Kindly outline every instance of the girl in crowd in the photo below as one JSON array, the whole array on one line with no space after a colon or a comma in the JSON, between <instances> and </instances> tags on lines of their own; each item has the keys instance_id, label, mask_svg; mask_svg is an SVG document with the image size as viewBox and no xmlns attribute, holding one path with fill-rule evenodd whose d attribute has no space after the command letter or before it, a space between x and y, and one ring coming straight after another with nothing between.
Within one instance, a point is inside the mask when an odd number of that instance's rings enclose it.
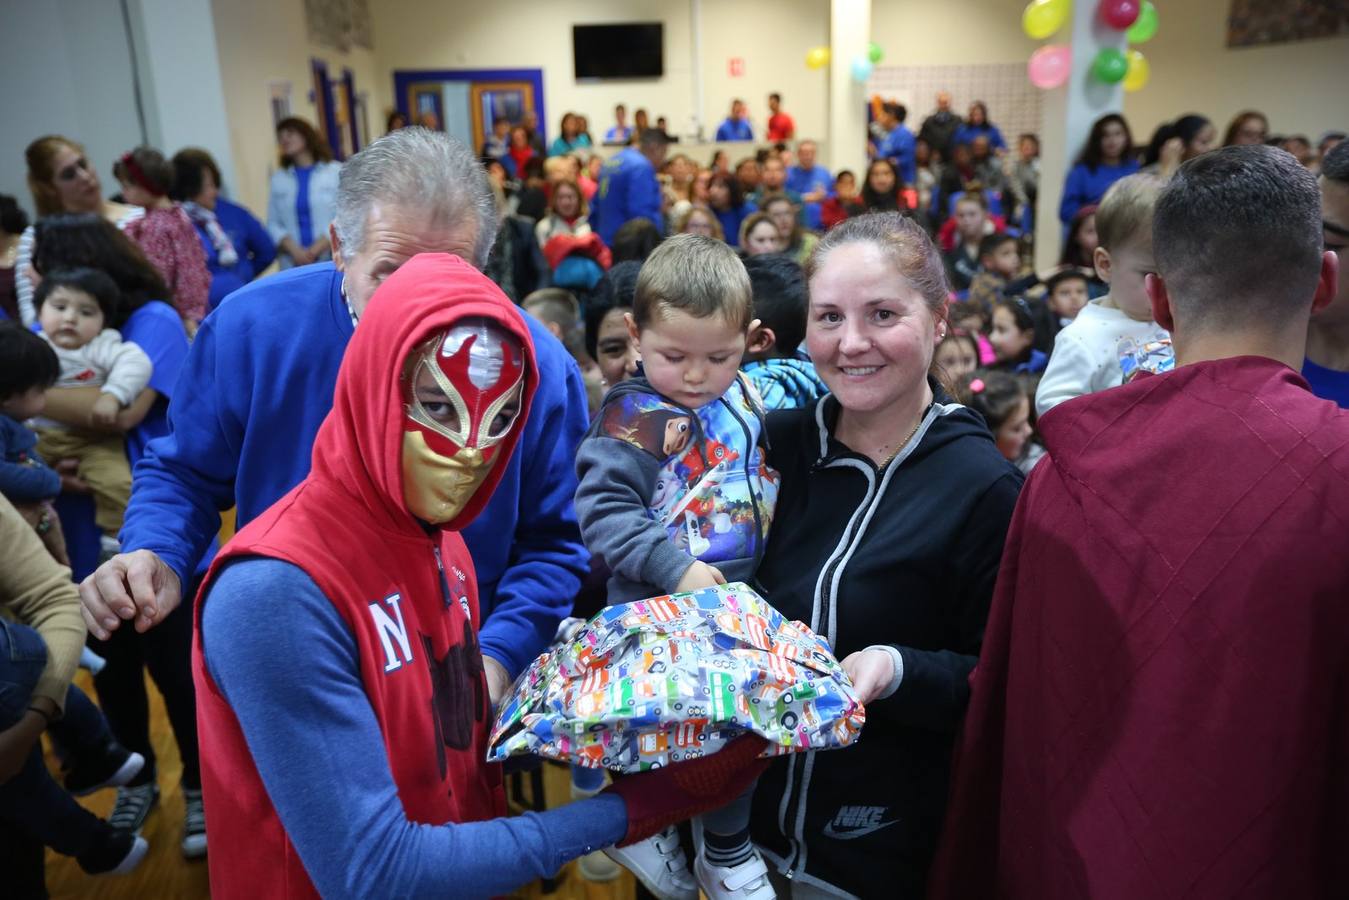
<instances>
[{"instance_id":1,"label":"girl in crowd","mask_svg":"<svg viewBox=\"0 0 1349 900\"><path fill-rule=\"evenodd\" d=\"M756 211L756 207L745 199L738 182L733 176L719 170L714 172L709 182L709 206L720 223L726 242L732 246L738 246L741 225L750 214Z\"/></svg>"},{"instance_id":2,"label":"girl in crowd","mask_svg":"<svg viewBox=\"0 0 1349 900\"><path fill-rule=\"evenodd\" d=\"M89 162L81 145L65 137L52 135L39 138L26 147L27 178L38 218L61 213L96 213L121 228L144 213L137 207L113 202L103 199L98 173ZM25 325L31 326L37 319L32 294L36 286L30 278L28 271L32 261L34 235L33 226L28 226L20 237L14 259L15 289L20 317Z\"/></svg>"},{"instance_id":3,"label":"girl in crowd","mask_svg":"<svg viewBox=\"0 0 1349 900\"><path fill-rule=\"evenodd\" d=\"M573 113L568 112L563 115L560 124L560 132L549 147L548 156L555 156L564 155L590 148L591 144L588 136L581 131L581 119Z\"/></svg>"},{"instance_id":4,"label":"girl in crowd","mask_svg":"<svg viewBox=\"0 0 1349 900\"><path fill-rule=\"evenodd\" d=\"M953 247L945 258L952 285L958 291L968 290L975 276L980 270L980 246L986 236L995 232L998 228L988 214L986 201L982 190L971 190L962 194L955 204Z\"/></svg>"},{"instance_id":5,"label":"girl in crowd","mask_svg":"<svg viewBox=\"0 0 1349 900\"><path fill-rule=\"evenodd\" d=\"M668 221L673 222L683 215L694 201L693 192L694 181L697 173L695 164L689 157L681 153L673 156L664 165L662 174Z\"/></svg>"},{"instance_id":6,"label":"girl in crowd","mask_svg":"<svg viewBox=\"0 0 1349 900\"><path fill-rule=\"evenodd\" d=\"M14 198L7 195L0 195L0 318L20 320L15 281L17 252L21 237L28 226L27 216Z\"/></svg>"},{"instance_id":7,"label":"girl in crowd","mask_svg":"<svg viewBox=\"0 0 1349 900\"><path fill-rule=\"evenodd\" d=\"M408 126L407 116L399 110L395 109L390 112L386 119L386 134Z\"/></svg>"},{"instance_id":8,"label":"girl in crowd","mask_svg":"<svg viewBox=\"0 0 1349 900\"><path fill-rule=\"evenodd\" d=\"M340 167L327 143L307 121L290 116L278 123L276 131L280 156L280 167L271 175L268 211L268 230L279 251L278 264L282 269L331 258L329 226L335 215L335 205Z\"/></svg>"},{"instance_id":9,"label":"girl in crowd","mask_svg":"<svg viewBox=\"0 0 1349 900\"><path fill-rule=\"evenodd\" d=\"M1045 454L1044 448L1032 440L1033 430L1031 423L1031 399L1021 378L1003 371L972 371L958 381L957 396L961 403L978 413L985 421L999 451L1006 459L1027 475Z\"/></svg>"},{"instance_id":10,"label":"girl in crowd","mask_svg":"<svg viewBox=\"0 0 1349 900\"><path fill-rule=\"evenodd\" d=\"M1088 291L1091 298L1102 296L1108 292L1108 285L1095 274L1094 265L1094 254L1099 243L1096 224L1096 204L1080 207L1070 223L1059 262L1060 267L1067 266L1091 272L1091 276L1088 280Z\"/></svg>"},{"instance_id":11,"label":"girl in crowd","mask_svg":"<svg viewBox=\"0 0 1349 900\"><path fill-rule=\"evenodd\" d=\"M510 132L510 141L508 153L515 165L515 172L523 173L528 162L536 157L534 150L530 143L529 131L522 125L512 125Z\"/></svg>"},{"instance_id":12,"label":"girl in crowd","mask_svg":"<svg viewBox=\"0 0 1349 900\"><path fill-rule=\"evenodd\" d=\"M784 247L778 229L773 220L766 212L759 211L752 214L746 218L742 224L739 239L739 245L746 257L783 252Z\"/></svg>"},{"instance_id":13,"label":"girl in crowd","mask_svg":"<svg viewBox=\"0 0 1349 900\"><path fill-rule=\"evenodd\" d=\"M591 154L582 163L578 160L580 167L577 181L587 202L592 202L598 190L600 175L604 160L599 154Z\"/></svg>"},{"instance_id":14,"label":"girl in crowd","mask_svg":"<svg viewBox=\"0 0 1349 900\"><path fill-rule=\"evenodd\" d=\"M765 196L763 203L763 209L777 228L781 243L781 252L785 253L803 267L818 242L817 236L802 226L797 205L784 194L778 193Z\"/></svg>"},{"instance_id":15,"label":"girl in crowd","mask_svg":"<svg viewBox=\"0 0 1349 900\"><path fill-rule=\"evenodd\" d=\"M1269 126L1267 118L1262 112L1248 110L1240 113L1233 118L1226 131L1223 142L1223 146L1264 144L1269 136Z\"/></svg>"},{"instance_id":16,"label":"girl in crowd","mask_svg":"<svg viewBox=\"0 0 1349 900\"><path fill-rule=\"evenodd\" d=\"M190 335L207 312L211 278L203 251L187 214L167 196L173 185L174 171L172 164L158 151L148 147L141 147L123 155L113 167L126 201L144 209L145 215L127 224L125 231L142 249L163 278L171 299L183 319Z\"/></svg>"},{"instance_id":17,"label":"girl in crowd","mask_svg":"<svg viewBox=\"0 0 1349 900\"><path fill-rule=\"evenodd\" d=\"M970 106L966 122L956 130L953 140L953 144L973 144L974 140L981 136L987 138L990 150L996 152L1006 151L1006 143L999 129L989 121L986 104L982 101L975 100Z\"/></svg>"},{"instance_id":18,"label":"girl in crowd","mask_svg":"<svg viewBox=\"0 0 1349 900\"><path fill-rule=\"evenodd\" d=\"M730 155L724 150L716 150L710 162L708 168L712 172L730 173Z\"/></svg>"},{"instance_id":19,"label":"girl in crowd","mask_svg":"<svg viewBox=\"0 0 1349 900\"><path fill-rule=\"evenodd\" d=\"M1208 119L1198 114L1186 114L1173 122L1165 123L1156 130L1144 154L1143 170L1160 176L1165 179L1171 177L1181 164L1214 148L1216 129Z\"/></svg>"},{"instance_id":20,"label":"girl in crowd","mask_svg":"<svg viewBox=\"0 0 1349 900\"><path fill-rule=\"evenodd\" d=\"M757 581L785 617L810 622L849 668L868 713L867 738L846 750L776 759L760 779L755 795L753 834L773 873L779 897L834 895L921 897L942 820L953 739L968 701L968 675L974 669L1006 532L1023 476L999 454L982 419L952 401L929 374L935 347L945 335L948 288L940 256L921 226L906 216L890 212L849 219L825 235L810 262L807 349L830 393L812 406L769 417L770 445L782 478L777 513Z\"/></svg>"},{"instance_id":21,"label":"girl in crowd","mask_svg":"<svg viewBox=\"0 0 1349 900\"><path fill-rule=\"evenodd\" d=\"M702 204L694 203L685 214L676 220L674 229L675 233L686 233L701 234L721 240L725 239L721 224L719 219L710 208Z\"/></svg>"},{"instance_id":22,"label":"girl in crowd","mask_svg":"<svg viewBox=\"0 0 1349 900\"><path fill-rule=\"evenodd\" d=\"M861 193L862 202L868 212L905 212L909 208L903 196L897 170L893 162L887 158L878 158L871 161L868 167L867 174Z\"/></svg>"},{"instance_id":23,"label":"girl in crowd","mask_svg":"<svg viewBox=\"0 0 1349 900\"><path fill-rule=\"evenodd\" d=\"M996 354L996 368L1022 374L1037 374L1043 372L1048 362L1047 354L1035 348L1035 319L1029 305L1023 298L1001 298L993 305L992 326L989 337Z\"/></svg>"},{"instance_id":24,"label":"girl in crowd","mask_svg":"<svg viewBox=\"0 0 1349 900\"><path fill-rule=\"evenodd\" d=\"M1081 154L1067 176L1059 211L1060 219L1066 227L1070 224L1082 206L1099 203L1105 192L1115 181L1138 170L1139 165L1134 156L1132 137L1127 123L1121 115L1111 113L1101 117L1094 124Z\"/></svg>"},{"instance_id":25,"label":"girl in crowd","mask_svg":"<svg viewBox=\"0 0 1349 900\"><path fill-rule=\"evenodd\" d=\"M933 373L946 384L954 386L959 384L961 378L972 373L978 368L980 361L980 347L978 341L969 331L953 326L935 349L933 363Z\"/></svg>"},{"instance_id":26,"label":"girl in crowd","mask_svg":"<svg viewBox=\"0 0 1349 900\"><path fill-rule=\"evenodd\" d=\"M171 193L193 224L205 253L207 267L211 274L208 304L213 310L225 296L252 280L270 265L276 256L276 247L266 229L247 209L226 199L219 194L223 186L218 166L208 152L199 148L186 148L173 156L174 186Z\"/></svg>"},{"instance_id":27,"label":"girl in crowd","mask_svg":"<svg viewBox=\"0 0 1349 900\"><path fill-rule=\"evenodd\" d=\"M588 223L586 203L576 182L569 180L562 180L553 185L548 214L539 220L535 226L535 235L542 250L553 237L561 235L570 235L584 237L592 232Z\"/></svg>"},{"instance_id":28,"label":"girl in crowd","mask_svg":"<svg viewBox=\"0 0 1349 900\"><path fill-rule=\"evenodd\" d=\"M205 855L206 839L198 757L195 703L190 671L191 604L183 604L153 630L143 633L131 628L118 629L107 642L90 639L90 647L107 662L94 679L100 703L118 742L146 758L144 770L128 785L119 789L109 821L116 827L138 832L159 796L154 748L151 743L145 677L147 669L163 697L182 763L182 784L186 807L181 849L187 858ZM54 216L38 221L34 268L38 274L83 266L97 269L111 276L123 295L120 313L109 325L120 330L124 340L139 345L151 359L153 370L149 385L118 417L113 429L125 433L128 457L133 469L150 440L169 434L167 407L188 352L187 334L176 311L161 299L168 295L162 279L137 246L102 217L88 214ZM96 567L99 551L91 501L64 493L57 502L75 577L81 580ZM49 390L44 415L71 426L88 428L98 387ZM184 586L184 597L195 594L195 583ZM202 563L199 576L213 555L213 547Z\"/></svg>"}]
</instances>

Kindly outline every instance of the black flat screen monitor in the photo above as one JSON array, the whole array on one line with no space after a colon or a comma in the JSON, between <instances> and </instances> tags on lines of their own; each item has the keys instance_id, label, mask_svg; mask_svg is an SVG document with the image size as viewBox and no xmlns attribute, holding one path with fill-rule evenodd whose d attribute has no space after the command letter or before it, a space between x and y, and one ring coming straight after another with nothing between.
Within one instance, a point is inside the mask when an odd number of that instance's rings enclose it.
<instances>
[{"instance_id":1,"label":"black flat screen monitor","mask_svg":"<svg viewBox=\"0 0 1349 900\"><path fill-rule=\"evenodd\" d=\"M663 76L663 23L655 22L573 26L574 71L576 80L657 78Z\"/></svg>"}]
</instances>

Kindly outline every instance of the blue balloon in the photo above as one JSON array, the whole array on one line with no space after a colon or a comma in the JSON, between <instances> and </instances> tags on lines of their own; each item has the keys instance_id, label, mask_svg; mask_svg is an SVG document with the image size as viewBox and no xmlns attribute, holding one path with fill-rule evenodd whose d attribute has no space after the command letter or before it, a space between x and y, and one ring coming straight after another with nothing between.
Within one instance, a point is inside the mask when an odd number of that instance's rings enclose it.
<instances>
[{"instance_id":1,"label":"blue balloon","mask_svg":"<svg viewBox=\"0 0 1349 900\"><path fill-rule=\"evenodd\" d=\"M854 81L858 83L865 83L869 78L872 73L873 65L867 57L863 56L853 57L851 64L851 76Z\"/></svg>"}]
</instances>

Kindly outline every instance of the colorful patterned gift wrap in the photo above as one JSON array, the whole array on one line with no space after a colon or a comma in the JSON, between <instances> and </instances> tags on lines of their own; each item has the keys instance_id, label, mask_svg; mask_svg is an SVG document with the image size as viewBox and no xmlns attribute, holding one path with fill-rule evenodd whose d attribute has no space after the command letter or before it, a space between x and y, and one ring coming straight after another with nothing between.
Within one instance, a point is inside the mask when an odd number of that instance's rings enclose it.
<instances>
[{"instance_id":1,"label":"colorful patterned gift wrap","mask_svg":"<svg viewBox=\"0 0 1349 900\"><path fill-rule=\"evenodd\" d=\"M596 616L568 642L553 645L523 673L504 702L491 735L488 761L500 761L510 755L533 754L595 768L637 772L713 753L746 731L759 734L771 744L767 755L845 747L856 741L865 720L864 710L846 673L825 642L801 622L788 621L745 584L739 583L612 606Z\"/></svg>"}]
</instances>

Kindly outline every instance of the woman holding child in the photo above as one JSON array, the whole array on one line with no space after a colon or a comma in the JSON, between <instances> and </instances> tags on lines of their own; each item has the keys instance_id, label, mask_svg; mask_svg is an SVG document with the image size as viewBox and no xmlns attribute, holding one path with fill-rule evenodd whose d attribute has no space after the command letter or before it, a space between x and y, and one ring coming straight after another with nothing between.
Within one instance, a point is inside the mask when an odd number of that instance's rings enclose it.
<instances>
[{"instance_id":1,"label":"woman holding child","mask_svg":"<svg viewBox=\"0 0 1349 900\"><path fill-rule=\"evenodd\" d=\"M807 268L810 290L806 346L831 394L807 408L769 417L771 457L782 478L773 530L757 579L765 595L785 616L807 622L844 659L867 706L866 739L846 750L781 757L761 778L754 799L753 835L774 873L779 896L809 897L842 890L860 896L921 897L943 817L952 742L968 698L967 678L976 663L1004 539L1023 477L999 452L981 419L949 398L928 374L936 346L946 333L948 287L940 255L918 223L895 212L848 219L823 237Z\"/></svg>"}]
</instances>

